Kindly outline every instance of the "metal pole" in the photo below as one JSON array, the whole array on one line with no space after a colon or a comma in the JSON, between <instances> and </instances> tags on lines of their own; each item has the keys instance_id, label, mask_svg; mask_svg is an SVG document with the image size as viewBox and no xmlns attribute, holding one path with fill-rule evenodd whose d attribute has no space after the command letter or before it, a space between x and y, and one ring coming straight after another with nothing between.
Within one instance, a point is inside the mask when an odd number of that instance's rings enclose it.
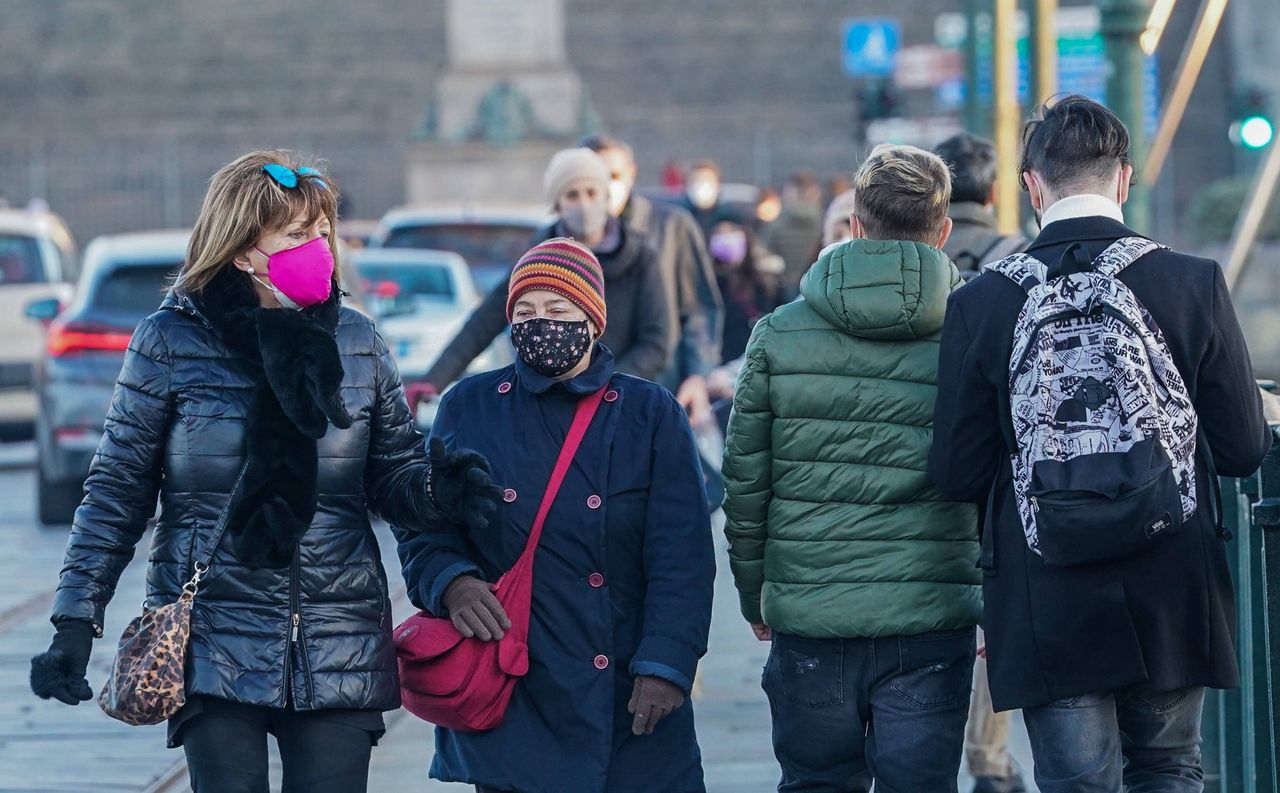
<instances>
[{"instance_id":1,"label":"metal pole","mask_svg":"<svg viewBox=\"0 0 1280 793\"><path fill-rule=\"evenodd\" d=\"M1098 0L1101 17L1101 31L1110 71L1107 82L1107 103L1126 125L1130 136L1130 156L1132 162L1143 165L1146 161L1146 147L1145 56L1139 42L1146 28L1150 7L1148 0ZM1128 225L1141 232L1150 227L1150 209L1148 189L1140 182L1132 187L1125 212Z\"/></svg>"},{"instance_id":2,"label":"metal pole","mask_svg":"<svg viewBox=\"0 0 1280 793\"><path fill-rule=\"evenodd\" d=\"M1019 115L1017 91L1016 22L1017 0L995 0L994 33L995 139L997 154L997 192L996 211L1001 233L1010 234L1018 232L1020 201L1017 171L1019 136Z\"/></svg>"},{"instance_id":3,"label":"metal pole","mask_svg":"<svg viewBox=\"0 0 1280 793\"><path fill-rule=\"evenodd\" d=\"M965 42L966 91L965 98L965 127L975 134L982 134L986 127L981 98L978 91L979 61L978 32L977 18L983 4L982 0L965 0L964 10L966 23Z\"/></svg>"},{"instance_id":4,"label":"metal pole","mask_svg":"<svg viewBox=\"0 0 1280 793\"><path fill-rule=\"evenodd\" d=\"M1149 186L1155 185L1169 153L1175 135L1180 124L1228 4L1228 0L1202 0L1195 26L1180 60L1169 95L1165 102L1156 134L1152 142L1149 154L1141 175L1142 181Z\"/></svg>"},{"instance_id":5,"label":"metal pole","mask_svg":"<svg viewBox=\"0 0 1280 793\"><path fill-rule=\"evenodd\" d=\"M1232 243L1224 270L1224 276L1229 288L1234 289L1245 269L1262 223L1280 180L1280 145L1273 142L1254 180L1232 236Z\"/></svg>"},{"instance_id":6,"label":"metal pole","mask_svg":"<svg viewBox=\"0 0 1280 793\"><path fill-rule=\"evenodd\" d=\"M1032 73L1032 89L1031 105L1037 105L1044 102L1058 93L1058 52L1056 19L1058 0L1030 0L1031 40L1033 44Z\"/></svg>"}]
</instances>

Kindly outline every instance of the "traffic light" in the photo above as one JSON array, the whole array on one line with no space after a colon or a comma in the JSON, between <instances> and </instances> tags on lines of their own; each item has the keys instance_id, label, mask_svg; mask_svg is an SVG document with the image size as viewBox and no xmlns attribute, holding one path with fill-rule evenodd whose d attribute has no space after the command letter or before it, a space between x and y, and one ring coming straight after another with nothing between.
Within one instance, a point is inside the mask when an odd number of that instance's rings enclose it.
<instances>
[{"instance_id":1,"label":"traffic light","mask_svg":"<svg viewBox=\"0 0 1280 793\"><path fill-rule=\"evenodd\" d=\"M1269 111L1267 98L1264 92L1257 89L1247 89L1238 95L1236 102L1236 113L1229 132L1232 142L1249 150L1258 150L1269 146L1275 137L1275 127Z\"/></svg>"},{"instance_id":2,"label":"traffic light","mask_svg":"<svg viewBox=\"0 0 1280 793\"><path fill-rule=\"evenodd\" d=\"M890 78L870 81L862 85L857 94L857 99L860 118L864 121L878 120L896 117L902 104L902 97L898 89Z\"/></svg>"}]
</instances>

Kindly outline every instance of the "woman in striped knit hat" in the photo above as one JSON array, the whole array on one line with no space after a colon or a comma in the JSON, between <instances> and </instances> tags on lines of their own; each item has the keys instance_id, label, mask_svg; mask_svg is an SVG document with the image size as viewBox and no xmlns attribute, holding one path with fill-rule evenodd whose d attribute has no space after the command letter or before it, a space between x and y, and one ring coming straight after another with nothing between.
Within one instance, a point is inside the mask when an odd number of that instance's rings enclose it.
<instances>
[{"instance_id":1,"label":"woman in striped knit hat","mask_svg":"<svg viewBox=\"0 0 1280 793\"><path fill-rule=\"evenodd\" d=\"M417 607L451 619L461 633L488 641L500 639L511 623L489 588L522 552L553 467L580 400L598 394L601 402L548 515L535 556L527 674L519 681L501 726L488 732L466 733L437 728L433 778L475 784L479 791L607 793L704 791L689 695L698 659L706 651L715 563L698 455L685 413L668 390L615 369L614 354L598 340L609 325L604 280L598 260L589 248L567 238L552 238L526 253L511 272L507 310L518 361L505 369L466 378L444 396L432 432L453 449L474 449L486 455L505 496L496 516L484 530L462 528L420 534L400 546L404 577Z\"/></svg>"}]
</instances>

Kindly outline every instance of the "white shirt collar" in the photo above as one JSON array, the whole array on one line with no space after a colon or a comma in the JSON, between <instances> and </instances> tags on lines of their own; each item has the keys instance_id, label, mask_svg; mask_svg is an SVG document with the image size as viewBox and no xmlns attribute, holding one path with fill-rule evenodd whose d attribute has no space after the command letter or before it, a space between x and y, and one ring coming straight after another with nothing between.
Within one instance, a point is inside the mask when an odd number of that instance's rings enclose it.
<instances>
[{"instance_id":1,"label":"white shirt collar","mask_svg":"<svg viewBox=\"0 0 1280 793\"><path fill-rule=\"evenodd\" d=\"M1057 221L1087 217L1101 216L1123 223L1124 218L1121 206L1114 201L1097 194L1078 194L1063 198L1050 206L1042 215L1041 224L1042 229Z\"/></svg>"}]
</instances>

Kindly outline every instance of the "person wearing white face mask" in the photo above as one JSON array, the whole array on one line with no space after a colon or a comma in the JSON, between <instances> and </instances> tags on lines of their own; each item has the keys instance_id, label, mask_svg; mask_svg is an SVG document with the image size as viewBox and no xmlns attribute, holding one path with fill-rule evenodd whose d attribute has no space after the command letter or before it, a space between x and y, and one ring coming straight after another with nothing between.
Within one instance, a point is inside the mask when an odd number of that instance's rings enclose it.
<instances>
[{"instance_id":1,"label":"person wearing white face mask","mask_svg":"<svg viewBox=\"0 0 1280 793\"><path fill-rule=\"evenodd\" d=\"M686 194L679 205L690 213L703 231L704 236L709 240L713 227L718 223L724 221L747 225L747 219L739 212L732 207L722 202L722 176L718 165L712 160L700 160L694 164L690 171L686 184Z\"/></svg>"},{"instance_id":2,"label":"person wearing white face mask","mask_svg":"<svg viewBox=\"0 0 1280 793\"><path fill-rule=\"evenodd\" d=\"M669 366L674 343L669 334L671 307L656 252L647 237L608 213L609 171L601 157L586 147L561 150L552 157L543 178L546 197L558 220L534 234L533 245L555 237L567 237L586 245L599 258L611 297L610 306L614 316L601 340L615 353L617 370L649 380L656 380ZM507 327L506 304L509 286L504 281L485 298L421 381L405 389L412 402L440 392L462 375L468 366Z\"/></svg>"},{"instance_id":3,"label":"person wearing white face mask","mask_svg":"<svg viewBox=\"0 0 1280 793\"><path fill-rule=\"evenodd\" d=\"M634 193L637 167L633 152L625 142L604 134L596 134L584 139L581 145L598 153L608 167L610 179L608 193L610 215L651 238L657 250L668 298L673 308L669 332L674 345L674 355L670 366L658 381L674 392L696 427L712 418L705 377L720 361L723 306L715 275L702 231L689 212L671 204L651 201Z\"/></svg>"}]
</instances>

